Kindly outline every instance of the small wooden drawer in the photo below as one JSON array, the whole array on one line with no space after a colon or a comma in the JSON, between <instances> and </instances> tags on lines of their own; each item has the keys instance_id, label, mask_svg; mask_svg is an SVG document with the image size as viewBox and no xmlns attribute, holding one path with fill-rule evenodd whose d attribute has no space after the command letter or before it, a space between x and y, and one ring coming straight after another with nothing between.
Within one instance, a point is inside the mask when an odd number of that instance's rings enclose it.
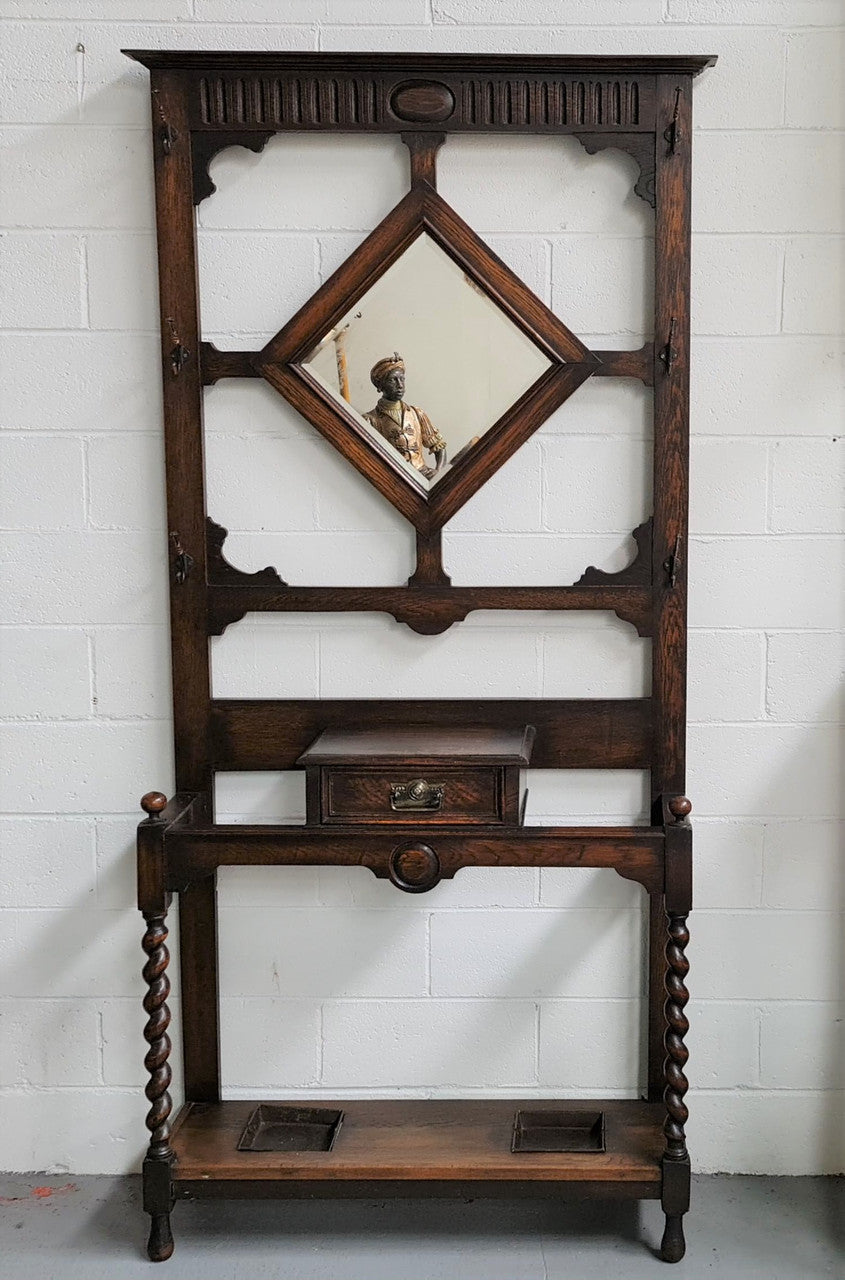
<instances>
[{"instance_id":1,"label":"small wooden drawer","mask_svg":"<svg viewBox=\"0 0 845 1280\"><path fill-rule=\"evenodd\" d=\"M307 823L325 825L394 824L521 824L524 809L525 779L534 732L531 726L512 730L440 730L427 728L377 731L326 730L298 760L307 770Z\"/></svg>"}]
</instances>

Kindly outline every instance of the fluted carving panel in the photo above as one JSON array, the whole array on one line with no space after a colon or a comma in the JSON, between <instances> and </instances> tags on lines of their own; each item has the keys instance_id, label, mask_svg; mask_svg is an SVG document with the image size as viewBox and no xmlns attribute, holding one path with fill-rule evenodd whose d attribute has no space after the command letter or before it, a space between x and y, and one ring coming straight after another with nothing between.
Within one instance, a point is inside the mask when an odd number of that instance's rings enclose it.
<instances>
[{"instance_id":1,"label":"fluted carving panel","mask_svg":"<svg viewBox=\"0 0 845 1280\"><path fill-rule=\"evenodd\" d=\"M587 129L631 131L654 128L654 78L649 76L566 76L547 74L522 77L440 74L411 78L327 70L323 73L279 75L212 73L196 76L191 125L195 128L345 129L398 130L412 120L423 126L447 122L449 127L464 131L517 129L530 131ZM430 109L408 113L403 107L409 92L421 102L430 101Z\"/></svg>"},{"instance_id":2,"label":"fluted carving panel","mask_svg":"<svg viewBox=\"0 0 845 1280\"><path fill-rule=\"evenodd\" d=\"M197 82L200 123L208 125L271 125L280 127L359 126L377 126L384 107L377 79L364 77L297 76L283 77L237 76L201 76Z\"/></svg>"}]
</instances>

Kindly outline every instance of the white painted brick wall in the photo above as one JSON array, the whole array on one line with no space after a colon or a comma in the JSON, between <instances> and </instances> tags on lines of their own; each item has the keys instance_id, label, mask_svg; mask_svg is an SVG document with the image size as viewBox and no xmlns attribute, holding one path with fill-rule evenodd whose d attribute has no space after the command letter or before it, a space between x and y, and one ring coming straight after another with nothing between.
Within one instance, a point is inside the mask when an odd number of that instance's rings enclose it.
<instances>
[{"instance_id":1,"label":"white painted brick wall","mask_svg":"<svg viewBox=\"0 0 845 1280\"><path fill-rule=\"evenodd\" d=\"M8 1168L90 1172L136 1168L144 1140L139 921L134 909L134 830L140 793L172 787L161 425L147 75L120 55L120 47L718 53L721 61L696 87L689 790L697 812L697 914L693 917L690 1144L700 1169L813 1173L843 1169L842 1131L827 1121L842 1106L842 825L841 821L843 382L843 15L840 0L576 0L544 7L527 0L243 0L5 0L0 99L3 177L0 200L3 615L0 625L3 777L0 828L0 1113ZM643 940L639 889L606 870L466 869L422 899L402 896L361 868L243 868L220 873L225 1087L268 1098L281 1092L631 1094L642 1072L637 976ZM428 696L638 696L649 692L649 645L613 617L476 614L443 637L422 638L380 616L249 617L211 645L217 695L267 697ZM588 157L574 141L454 139L441 152L441 191L538 295L594 345L632 345L650 334L652 213L631 194L633 164L614 152ZM199 245L204 333L225 346L268 338L403 195L408 162L398 141L276 138L261 156L232 149L213 162L219 192L201 207ZM650 393L602 379L585 385L461 512L446 532L446 561L456 583L573 581L588 563L620 568L630 555L629 530L649 513ZM232 529L230 556L248 570L272 563L294 583L401 583L412 569L413 538L404 522L265 385L222 383L206 392L210 512ZM528 821L623 821L644 816L647 792L641 774L532 772ZM303 819L302 775L221 776L218 809L235 820Z\"/></svg>"}]
</instances>

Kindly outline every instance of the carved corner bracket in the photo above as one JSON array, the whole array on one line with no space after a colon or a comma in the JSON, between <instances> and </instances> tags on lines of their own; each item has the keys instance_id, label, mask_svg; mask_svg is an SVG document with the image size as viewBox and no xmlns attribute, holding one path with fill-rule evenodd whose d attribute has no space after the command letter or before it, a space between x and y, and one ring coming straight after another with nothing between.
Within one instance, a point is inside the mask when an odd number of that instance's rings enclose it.
<instances>
[{"instance_id":1,"label":"carved corner bracket","mask_svg":"<svg viewBox=\"0 0 845 1280\"><path fill-rule=\"evenodd\" d=\"M577 139L588 153L593 155L604 149L615 149L624 151L633 158L640 170L640 175L634 186L634 193L655 209L656 207L655 180L656 167L654 135L650 133L631 133L621 134L594 132L578 132L571 135Z\"/></svg>"},{"instance_id":2,"label":"carved corner bracket","mask_svg":"<svg viewBox=\"0 0 845 1280\"><path fill-rule=\"evenodd\" d=\"M246 131L240 129L228 131L214 131L194 130L191 134L191 151L193 194L193 202L196 207L206 198L214 193L216 186L209 173L209 167L212 160L220 151L233 146L242 146L256 153L260 153L270 138L274 136L275 130L263 131Z\"/></svg>"},{"instance_id":3,"label":"carved corner bracket","mask_svg":"<svg viewBox=\"0 0 845 1280\"><path fill-rule=\"evenodd\" d=\"M575 586L650 586L652 582L653 517L650 518L633 530L631 536L636 543L637 551L632 561L624 568L616 572L608 572L589 565Z\"/></svg>"},{"instance_id":4,"label":"carved corner bracket","mask_svg":"<svg viewBox=\"0 0 845 1280\"><path fill-rule=\"evenodd\" d=\"M237 568L227 561L223 554L222 549L228 535L228 530L207 517L207 563L208 580L210 585L241 586L247 585L266 584L278 587L284 587L288 585L279 575L274 567L269 566L252 573L245 572Z\"/></svg>"}]
</instances>

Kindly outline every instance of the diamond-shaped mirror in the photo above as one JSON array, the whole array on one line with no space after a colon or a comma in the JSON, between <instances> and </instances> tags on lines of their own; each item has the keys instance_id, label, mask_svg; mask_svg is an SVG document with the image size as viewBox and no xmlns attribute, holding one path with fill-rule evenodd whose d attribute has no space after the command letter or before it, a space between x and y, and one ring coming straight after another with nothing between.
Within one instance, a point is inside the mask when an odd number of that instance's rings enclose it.
<instances>
[{"instance_id":1,"label":"diamond-shaped mirror","mask_svg":"<svg viewBox=\"0 0 845 1280\"><path fill-rule=\"evenodd\" d=\"M421 530L441 526L596 368L596 358L484 244L431 187L416 187L258 356L257 369Z\"/></svg>"},{"instance_id":2,"label":"diamond-shaped mirror","mask_svg":"<svg viewBox=\"0 0 845 1280\"><path fill-rule=\"evenodd\" d=\"M303 366L357 419L374 443L425 489L440 481L521 396L551 367L551 360L426 232L414 240L303 362Z\"/></svg>"}]
</instances>

